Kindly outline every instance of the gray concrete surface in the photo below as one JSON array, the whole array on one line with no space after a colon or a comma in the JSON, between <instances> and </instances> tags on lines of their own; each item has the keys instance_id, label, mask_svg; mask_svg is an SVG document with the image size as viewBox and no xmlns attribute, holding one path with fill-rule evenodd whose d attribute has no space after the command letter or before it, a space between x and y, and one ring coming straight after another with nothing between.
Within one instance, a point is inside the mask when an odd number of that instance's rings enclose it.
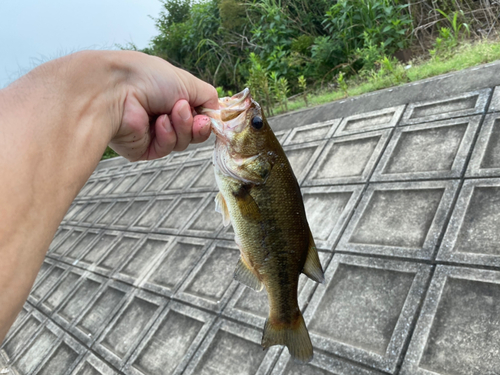
<instances>
[{"instance_id":1,"label":"gray concrete surface","mask_svg":"<svg viewBox=\"0 0 500 375\"><path fill-rule=\"evenodd\" d=\"M212 146L209 142L156 161L131 164L120 158L101 162L68 211L52 243L26 304L0 349L0 374L115 374L138 375L154 374L369 375L500 375L500 65L496 63L281 116L270 119L301 184L307 214L327 276L324 286L300 276L299 299L315 350L314 360L308 365L294 364L285 348L275 346L264 352L259 344L268 308L265 292L257 293L231 279L239 254L231 227L225 228L213 202L217 189L211 165Z\"/></svg>"}]
</instances>

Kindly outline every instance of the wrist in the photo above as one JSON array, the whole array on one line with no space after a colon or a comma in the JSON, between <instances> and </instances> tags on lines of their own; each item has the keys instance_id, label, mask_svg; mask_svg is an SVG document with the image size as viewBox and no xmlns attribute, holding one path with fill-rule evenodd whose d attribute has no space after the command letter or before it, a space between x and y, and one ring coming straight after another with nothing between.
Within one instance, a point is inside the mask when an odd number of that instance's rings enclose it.
<instances>
[{"instance_id":1,"label":"wrist","mask_svg":"<svg viewBox=\"0 0 500 375\"><path fill-rule=\"evenodd\" d=\"M120 51L83 51L67 56L69 62L61 61L66 67L68 77L61 77L65 85L64 90L73 100L75 115L79 116L84 123L93 126L93 131L101 135L106 146L118 130L123 114L123 103L128 92L130 72Z\"/></svg>"}]
</instances>

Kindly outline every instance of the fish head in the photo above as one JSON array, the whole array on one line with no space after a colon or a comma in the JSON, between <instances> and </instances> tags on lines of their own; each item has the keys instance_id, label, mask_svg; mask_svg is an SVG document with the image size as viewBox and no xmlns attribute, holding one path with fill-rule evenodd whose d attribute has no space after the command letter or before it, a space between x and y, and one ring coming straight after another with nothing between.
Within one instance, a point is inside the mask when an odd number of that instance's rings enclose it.
<instances>
[{"instance_id":1,"label":"fish head","mask_svg":"<svg viewBox=\"0 0 500 375\"><path fill-rule=\"evenodd\" d=\"M272 132L261 107L252 97L249 89L245 88L244 90L237 94L230 97L226 97L219 99L219 110L208 110L204 109L203 113L207 115L211 118L211 127L217 138L217 142L223 144L230 150L231 154L237 154L242 157L246 157L258 154L261 152L268 142L269 132Z\"/></svg>"},{"instance_id":2,"label":"fish head","mask_svg":"<svg viewBox=\"0 0 500 375\"><path fill-rule=\"evenodd\" d=\"M243 91L233 96L219 99L219 110L204 109L200 112L211 118L211 127L217 138L214 155L214 166L224 174L243 181L257 183L258 179L257 175L262 175L271 168L276 158L276 149L281 148L266 119L261 107L252 97L249 89L245 87Z\"/></svg>"}]
</instances>

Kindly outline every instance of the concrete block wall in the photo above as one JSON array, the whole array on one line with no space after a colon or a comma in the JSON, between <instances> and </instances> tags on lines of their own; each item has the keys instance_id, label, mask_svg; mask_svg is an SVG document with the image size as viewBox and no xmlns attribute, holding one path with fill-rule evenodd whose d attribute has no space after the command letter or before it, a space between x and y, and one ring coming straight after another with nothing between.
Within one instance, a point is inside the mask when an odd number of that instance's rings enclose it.
<instances>
[{"instance_id":1,"label":"concrete block wall","mask_svg":"<svg viewBox=\"0 0 500 375\"><path fill-rule=\"evenodd\" d=\"M220 215L214 211L215 184L211 162L212 146L204 144L153 162L127 163L119 159L101 163L73 203L56 234L29 298L0 349L0 369L19 374L196 374L421 375L500 374L500 86L480 84L467 91L448 90L437 97L402 95L400 102L383 100L389 94L381 92L375 109L373 96L357 99L357 110L337 116L336 104L270 119L301 185L308 218L320 252L327 282L320 286L301 275L298 298L315 348L315 357L308 366L293 363L286 348L275 347L264 352L259 344L268 310L266 292L257 293L233 281L232 274L239 256L231 226L224 229ZM443 77L422 84L439 86L449 78ZM500 77L498 64L483 71ZM417 90L412 84L400 90Z\"/></svg>"}]
</instances>

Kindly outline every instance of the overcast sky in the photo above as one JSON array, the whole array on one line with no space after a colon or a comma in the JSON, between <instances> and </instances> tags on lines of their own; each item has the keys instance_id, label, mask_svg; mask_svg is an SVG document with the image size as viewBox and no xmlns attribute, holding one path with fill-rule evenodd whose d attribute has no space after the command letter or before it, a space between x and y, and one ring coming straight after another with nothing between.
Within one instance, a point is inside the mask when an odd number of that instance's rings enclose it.
<instances>
[{"instance_id":1,"label":"overcast sky","mask_svg":"<svg viewBox=\"0 0 500 375\"><path fill-rule=\"evenodd\" d=\"M150 16L157 17L163 4L158 0L0 0L0 89L41 63L82 49L116 49L115 44L124 45L132 41L139 48L147 47L150 39L158 33Z\"/></svg>"}]
</instances>

